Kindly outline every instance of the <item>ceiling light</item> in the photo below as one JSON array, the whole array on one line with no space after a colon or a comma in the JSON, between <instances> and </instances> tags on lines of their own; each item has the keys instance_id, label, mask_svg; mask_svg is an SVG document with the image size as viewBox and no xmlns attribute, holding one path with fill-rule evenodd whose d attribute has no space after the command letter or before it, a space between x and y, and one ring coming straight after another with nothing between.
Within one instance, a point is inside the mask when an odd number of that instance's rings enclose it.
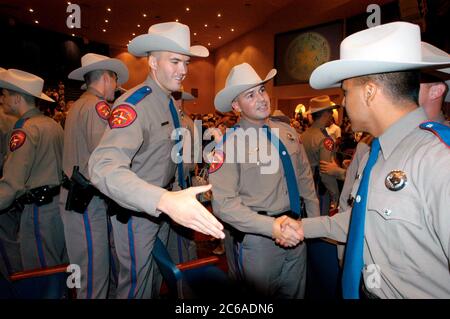
<instances>
[{"instance_id":1,"label":"ceiling light","mask_svg":"<svg viewBox=\"0 0 450 319\"><path fill-rule=\"evenodd\" d=\"M180 22L179 21L178 17L177 19L175 19L176 22Z\"/></svg>"},{"instance_id":2,"label":"ceiling light","mask_svg":"<svg viewBox=\"0 0 450 319\"><path fill-rule=\"evenodd\" d=\"M235 31L234 28L231 28L231 32L234 32Z\"/></svg>"},{"instance_id":3,"label":"ceiling light","mask_svg":"<svg viewBox=\"0 0 450 319\"><path fill-rule=\"evenodd\" d=\"M107 19L104 20L106 24L107 23L110 21Z\"/></svg>"},{"instance_id":4,"label":"ceiling light","mask_svg":"<svg viewBox=\"0 0 450 319\"><path fill-rule=\"evenodd\" d=\"M30 7L29 12L33 13L31 12L33 12L35 11L31 8Z\"/></svg>"},{"instance_id":5,"label":"ceiling light","mask_svg":"<svg viewBox=\"0 0 450 319\"><path fill-rule=\"evenodd\" d=\"M137 26L139 29L141 25L139 24L137 24Z\"/></svg>"},{"instance_id":6,"label":"ceiling light","mask_svg":"<svg viewBox=\"0 0 450 319\"><path fill-rule=\"evenodd\" d=\"M37 24L40 22L37 20L34 21L36 25Z\"/></svg>"},{"instance_id":7,"label":"ceiling light","mask_svg":"<svg viewBox=\"0 0 450 319\"><path fill-rule=\"evenodd\" d=\"M218 39L222 39L222 37L220 36L218 36Z\"/></svg>"},{"instance_id":8,"label":"ceiling light","mask_svg":"<svg viewBox=\"0 0 450 319\"><path fill-rule=\"evenodd\" d=\"M189 12L190 10L190 8L188 7L186 7L186 11Z\"/></svg>"},{"instance_id":9,"label":"ceiling light","mask_svg":"<svg viewBox=\"0 0 450 319\"><path fill-rule=\"evenodd\" d=\"M111 8L107 8L107 11L110 12L111 12Z\"/></svg>"},{"instance_id":10,"label":"ceiling light","mask_svg":"<svg viewBox=\"0 0 450 319\"><path fill-rule=\"evenodd\" d=\"M196 32L193 33L195 37L197 34Z\"/></svg>"},{"instance_id":11,"label":"ceiling light","mask_svg":"<svg viewBox=\"0 0 450 319\"><path fill-rule=\"evenodd\" d=\"M71 5L71 2L67 2L68 5Z\"/></svg>"},{"instance_id":12,"label":"ceiling light","mask_svg":"<svg viewBox=\"0 0 450 319\"><path fill-rule=\"evenodd\" d=\"M106 32L106 29L101 30L104 32Z\"/></svg>"},{"instance_id":13,"label":"ceiling light","mask_svg":"<svg viewBox=\"0 0 450 319\"><path fill-rule=\"evenodd\" d=\"M135 33L132 33L133 36L135 36Z\"/></svg>"},{"instance_id":14,"label":"ceiling light","mask_svg":"<svg viewBox=\"0 0 450 319\"><path fill-rule=\"evenodd\" d=\"M73 38L75 35L74 33L71 34Z\"/></svg>"},{"instance_id":15,"label":"ceiling light","mask_svg":"<svg viewBox=\"0 0 450 319\"><path fill-rule=\"evenodd\" d=\"M208 46L212 45L210 44L212 43L208 43Z\"/></svg>"},{"instance_id":16,"label":"ceiling light","mask_svg":"<svg viewBox=\"0 0 450 319\"><path fill-rule=\"evenodd\" d=\"M218 17L220 18L221 17L221 13L218 13L217 16Z\"/></svg>"},{"instance_id":17,"label":"ceiling light","mask_svg":"<svg viewBox=\"0 0 450 319\"><path fill-rule=\"evenodd\" d=\"M204 24L204 27L208 27L208 25L206 24Z\"/></svg>"},{"instance_id":18,"label":"ceiling light","mask_svg":"<svg viewBox=\"0 0 450 319\"><path fill-rule=\"evenodd\" d=\"M147 14L144 13L143 16L144 18L147 17Z\"/></svg>"}]
</instances>

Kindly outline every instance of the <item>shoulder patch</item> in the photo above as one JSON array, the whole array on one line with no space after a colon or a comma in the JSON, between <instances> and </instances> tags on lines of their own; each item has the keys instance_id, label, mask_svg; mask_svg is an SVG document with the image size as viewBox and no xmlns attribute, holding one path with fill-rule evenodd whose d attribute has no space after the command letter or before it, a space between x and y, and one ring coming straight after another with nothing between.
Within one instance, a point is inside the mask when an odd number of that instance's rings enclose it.
<instances>
[{"instance_id":1,"label":"shoulder patch","mask_svg":"<svg viewBox=\"0 0 450 319\"><path fill-rule=\"evenodd\" d=\"M117 128L121 128L126 127L130 125L134 122L137 117L137 114L135 110L130 106L125 104L121 104L113 110L110 117L108 122L111 129Z\"/></svg>"},{"instance_id":2,"label":"shoulder patch","mask_svg":"<svg viewBox=\"0 0 450 319\"><path fill-rule=\"evenodd\" d=\"M25 143L26 139L26 134L24 131L20 130L14 130L12 134L9 143L9 147L11 152L13 152L18 149Z\"/></svg>"},{"instance_id":3,"label":"shoulder patch","mask_svg":"<svg viewBox=\"0 0 450 319\"><path fill-rule=\"evenodd\" d=\"M427 122L420 124L420 128L431 132L438 137L440 141L450 148L450 128L447 126L443 124L435 122Z\"/></svg>"},{"instance_id":4,"label":"shoulder patch","mask_svg":"<svg viewBox=\"0 0 450 319\"><path fill-rule=\"evenodd\" d=\"M323 140L323 142L324 146L327 150L332 151L334 150L334 142L332 138L328 137Z\"/></svg>"},{"instance_id":5,"label":"shoulder patch","mask_svg":"<svg viewBox=\"0 0 450 319\"><path fill-rule=\"evenodd\" d=\"M104 101L99 101L95 106L97 114L100 118L104 120L108 120L111 114L111 109L109 105Z\"/></svg>"},{"instance_id":6,"label":"shoulder patch","mask_svg":"<svg viewBox=\"0 0 450 319\"><path fill-rule=\"evenodd\" d=\"M213 154L212 153L212 157L210 160L210 166L208 172L210 174L215 172L221 168L222 167L225 160L225 154L224 152L219 150L215 150Z\"/></svg>"}]
</instances>

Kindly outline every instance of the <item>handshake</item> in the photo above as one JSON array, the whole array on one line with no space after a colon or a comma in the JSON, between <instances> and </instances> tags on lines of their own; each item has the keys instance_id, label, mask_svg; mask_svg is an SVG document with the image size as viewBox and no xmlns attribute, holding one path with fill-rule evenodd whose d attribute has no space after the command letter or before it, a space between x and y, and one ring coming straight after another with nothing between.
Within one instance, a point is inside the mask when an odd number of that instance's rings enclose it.
<instances>
[{"instance_id":1,"label":"handshake","mask_svg":"<svg viewBox=\"0 0 450 319\"><path fill-rule=\"evenodd\" d=\"M304 236L303 227L301 220L296 220L291 218L287 216L282 216L275 219L273 225L273 229L272 236L277 244L283 247L293 247L297 246L300 242L304 240Z\"/></svg>"}]
</instances>

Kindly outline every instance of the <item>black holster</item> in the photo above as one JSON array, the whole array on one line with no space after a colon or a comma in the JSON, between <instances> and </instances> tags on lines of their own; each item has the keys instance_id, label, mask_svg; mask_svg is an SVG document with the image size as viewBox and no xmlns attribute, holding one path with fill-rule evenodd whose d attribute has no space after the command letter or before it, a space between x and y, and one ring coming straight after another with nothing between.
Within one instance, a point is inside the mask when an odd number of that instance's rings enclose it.
<instances>
[{"instance_id":1,"label":"black holster","mask_svg":"<svg viewBox=\"0 0 450 319\"><path fill-rule=\"evenodd\" d=\"M326 186L325 186L321 180L320 174L320 170L318 166L316 166L314 170L314 172L313 176L316 187L318 194L318 195L322 196L326 194L327 190Z\"/></svg>"},{"instance_id":2,"label":"black holster","mask_svg":"<svg viewBox=\"0 0 450 319\"><path fill-rule=\"evenodd\" d=\"M79 213L83 215L86 210L93 197L94 196L99 194L98 190L91 184L89 180L84 177L79 171L79 167L74 165L72 176L70 180L69 180L66 175L63 181L63 186L68 189L68 192L65 209L69 211L73 211Z\"/></svg>"}]
</instances>

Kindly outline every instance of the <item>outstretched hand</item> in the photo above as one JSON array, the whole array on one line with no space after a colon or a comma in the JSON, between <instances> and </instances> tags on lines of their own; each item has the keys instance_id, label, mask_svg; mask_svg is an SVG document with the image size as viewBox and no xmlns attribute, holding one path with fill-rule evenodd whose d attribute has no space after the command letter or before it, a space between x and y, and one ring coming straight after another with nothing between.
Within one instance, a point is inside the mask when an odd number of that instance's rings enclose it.
<instances>
[{"instance_id":1,"label":"outstretched hand","mask_svg":"<svg viewBox=\"0 0 450 319\"><path fill-rule=\"evenodd\" d=\"M223 231L223 225L197 200L196 195L210 190L212 186L210 185L204 185L206 186L191 187L180 191L168 192L163 194L158 204L157 208L167 214L172 220L181 225L211 236L222 239L226 236Z\"/></svg>"},{"instance_id":2,"label":"outstretched hand","mask_svg":"<svg viewBox=\"0 0 450 319\"><path fill-rule=\"evenodd\" d=\"M275 219L273 225L273 234L272 236L277 244L284 247L295 247L303 240L302 233L297 230L301 227L295 224L299 222L287 216L282 216Z\"/></svg>"}]
</instances>

